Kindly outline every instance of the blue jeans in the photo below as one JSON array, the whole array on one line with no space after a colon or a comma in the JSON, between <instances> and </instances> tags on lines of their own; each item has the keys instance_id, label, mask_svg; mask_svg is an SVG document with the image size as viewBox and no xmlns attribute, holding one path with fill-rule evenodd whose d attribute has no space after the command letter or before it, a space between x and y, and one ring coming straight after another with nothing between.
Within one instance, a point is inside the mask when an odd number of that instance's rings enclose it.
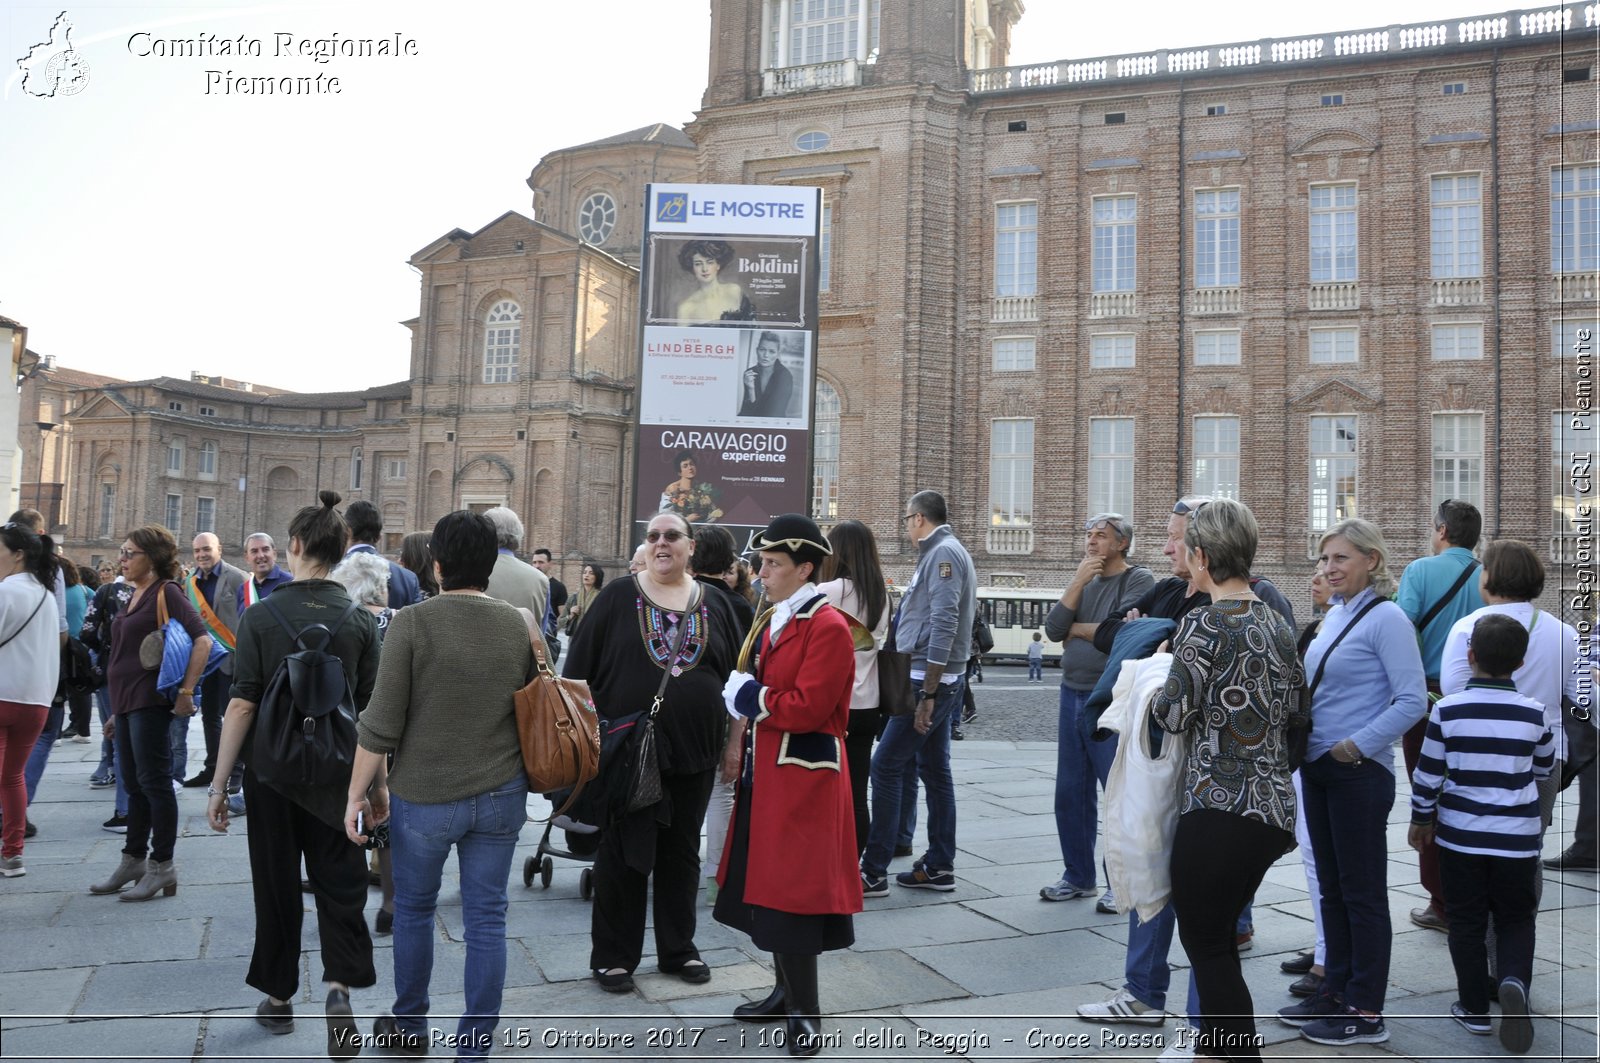
<instances>
[{"instance_id":1,"label":"blue jeans","mask_svg":"<svg viewBox=\"0 0 1600 1063\"><path fill-rule=\"evenodd\" d=\"M114 806L116 814L123 817L128 816L129 802L127 782L120 750L114 740L107 738L102 741L101 761L94 774L102 776L109 774L115 776L115 789ZM109 702L108 687L103 686L94 693L101 723L114 719Z\"/></svg>"},{"instance_id":2,"label":"blue jeans","mask_svg":"<svg viewBox=\"0 0 1600 1063\"><path fill-rule=\"evenodd\" d=\"M1396 779L1391 770L1370 759L1356 764L1341 764L1326 754L1301 766L1304 810L1322 894L1321 905L1326 946L1326 991L1343 997L1348 1006L1375 1013L1383 1011L1391 957L1392 931L1387 888L1388 855L1386 841L1387 820L1395 798Z\"/></svg>"},{"instance_id":3,"label":"blue jeans","mask_svg":"<svg viewBox=\"0 0 1600 1063\"><path fill-rule=\"evenodd\" d=\"M33 801L37 787L47 764L52 749L62 730L66 708L62 702L52 702L48 711L44 728L35 742L25 765L24 772L27 799L30 806Z\"/></svg>"},{"instance_id":4,"label":"blue jeans","mask_svg":"<svg viewBox=\"0 0 1600 1063\"><path fill-rule=\"evenodd\" d=\"M1042 661L1030 658L1028 661L1028 679L1031 681L1042 681Z\"/></svg>"},{"instance_id":5,"label":"blue jeans","mask_svg":"<svg viewBox=\"0 0 1600 1063\"><path fill-rule=\"evenodd\" d=\"M1116 752L1116 739L1092 741L1089 723L1081 708L1091 692L1077 691L1064 685L1060 689L1055 815L1064 868L1062 877L1070 884L1092 889L1097 880L1094 861L1098 806L1096 784L1103 788ZM1170 941L1171 927L1169 922L1165 939Z\"/></svg>"},{"instance_id":6,"label":"blue jeans","mask_svg":"<svg viewBox=\"0 0 1600 1063\"><path fill-rule=\"evenodd\" d=\"M1148 923L1141 923L1136 912L1129 912L1129 937L1125 962L1125 988L1143 1003L1158 1009L1164 1008L1171 977L1168 956L1175 926L1175 911L1170 902Z\"/></svg>"},{"instance_id":7,"label":"blue jeans","mask_svg":"<svg viewBox=\"0 0 1600 1063\"><path fill-rule=\"evenodd\" d=\"M958 678L955 682L941 684L932 715L932 725L925 736L914 728L914 713L890 718L874 753L871 768L873 806L869 838L862 860L862 871L875 878L884 876L901 828L904 779L913 761L924 788L928 810L928 848L925 858L929 870L946 871L954 868L956 824L955 795L950 765L951 717L961 710L965 678Z\"/></svg>"},{"instance_id":8,"label":"blue jeans","mask_svg":"<svg viewBox=\"0 0 1600 1063\"><path fill-rule=\"evenodd\" d=\"M122 853L137 858L150 857L158 862L171 861L177 832L178 807L171 781L170 721L174 718L170 706L160 705L118 713L116 736L120 760L130 771L127 840Z\"/></svg>"},{"instance_id":9,"label":"blue jeans","mask_svg":"<svg viewBox=\"0 0 1600 1063\"><path fill-rule=\"evenodd\" d=\"M457 1058L479 1059L489 1054L499 1016L505 978L507 886L514 849L526 817L527 779L520 773L493 791L442 804L413 803L391 793L394 890L393 956L395 989L394 1015L401 1030L429 1039L425 1021L430 1007L429 989L433 963L434 921L444 864L453 846L458 858L466 950L464 980L466 1008L457 1025Z\"/></svg>"}]
</instances>

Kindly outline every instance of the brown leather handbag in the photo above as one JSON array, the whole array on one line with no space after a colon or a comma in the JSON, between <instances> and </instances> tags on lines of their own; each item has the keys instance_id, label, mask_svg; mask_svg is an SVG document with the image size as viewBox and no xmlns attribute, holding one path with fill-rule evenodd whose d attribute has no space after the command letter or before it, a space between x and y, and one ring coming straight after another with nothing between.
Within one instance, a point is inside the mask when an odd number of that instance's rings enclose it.
<instances>
[{"instance_id":1,"label":"brown leather handbag","mask_svg":"<svg viewBox=\"0 0 1600 1063\"><path fill-rule=\"evenodd\" d=\"M582 684L556 675L549 665L537 624L529 623L529 635L536 663L534 675L528 684L515 693L514 700L518 737L530 790L541 793L573 788L571 796L555 814L560 815L570 808L585 785L596 777L599 765L599 722L592 703L585 697Z\"/></svg>"}]
</instances>

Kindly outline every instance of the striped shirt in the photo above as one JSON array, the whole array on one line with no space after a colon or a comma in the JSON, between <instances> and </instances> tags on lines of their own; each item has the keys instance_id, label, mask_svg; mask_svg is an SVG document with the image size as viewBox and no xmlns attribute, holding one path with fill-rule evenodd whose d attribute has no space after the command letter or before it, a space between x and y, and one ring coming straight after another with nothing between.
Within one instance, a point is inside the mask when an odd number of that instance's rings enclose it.
<instances>
[{"instance_id":1,"label":"striped shirt","mask_svg":"<svg viewBox=\"0 0 1600 1063\"><path fill-rule=\"evenodd\" d=\"M1535 779L1549 776L1554 760L1553 738L1540 703L1517 693L1512 680L1473 678L1460 693L1444 697L1433 706L1413 781L1412 824L1429 825L1437 817L1434 840L1440 845L1461 852L1509 858L1526 858L1538 856L1542 823Z\"/></svg>"}]
</instances>

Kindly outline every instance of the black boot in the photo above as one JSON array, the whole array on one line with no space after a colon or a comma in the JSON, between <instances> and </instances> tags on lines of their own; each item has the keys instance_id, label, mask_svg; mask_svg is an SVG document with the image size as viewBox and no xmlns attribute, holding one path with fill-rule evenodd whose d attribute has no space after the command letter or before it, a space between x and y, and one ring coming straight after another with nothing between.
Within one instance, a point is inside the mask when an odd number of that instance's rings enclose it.
<instances>
[{"instance_id":1,"label":"black boot","mask_svg":"<svg viewBox=\"0 0 1600 1063\"><path fill-rule=\"evenodd\" d=\"M782 959L788 1007L787 1020L787 1045L789 1054L797 1056L809 1056L817 1054L821 1050L820 1011L818 1000L817 960L816 954L805 955L785 954Z\"/></svg>"},{"instance_id":2,"label":"black boot","mask_svg":"<svg viewBox=\"0 0 1600 1063\"><path fill-rule=\"evenodd\" d=\"M741 1021L755 1023L765 1023L786 1020L787 1012L783 969L780 956L774 953L775 985L765 999L757 1002L750 1002L737 1006L733 1012L733 1017Z\"/></svg>"}]
</instances>

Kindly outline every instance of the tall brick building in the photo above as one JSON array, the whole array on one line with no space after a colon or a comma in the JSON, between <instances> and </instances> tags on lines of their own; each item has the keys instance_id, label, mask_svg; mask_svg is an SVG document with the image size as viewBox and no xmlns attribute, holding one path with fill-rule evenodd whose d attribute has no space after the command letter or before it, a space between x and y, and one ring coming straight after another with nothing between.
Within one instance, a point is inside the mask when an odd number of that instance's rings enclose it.
<instances>
[{"instance_id":1,"label":"tall brick building","mask_svg":"<svg viewBox=\"0 0 1600 1063\"><path fill-rule=\"evenodd\" d=\"M1017 67L1006 66L1012 36L1027 29L1018 0L712 0L710 79L689 134L656 126L548 155L531 176L537 221L512 212L476 233L447 233L412 259L423 275L409 391L373 429L407 467L405 485L383 490L400 530L420 526L446 507L496 498L534 512L534 537L610 558L624 552L622 497L631 474L637 248L643 183L680 180L818 185L826 192L816 476L820 518L862 517L879 532L891 570L905 572L912 558L896 527L905 497L922 486L943 488L984 576L1017 572L1034 585L1058 584L1078 551L1083 519L1105 509L1133 516L1149 559L1174 496L1199 490L1238 495L1258 513L1265 534L1257 567L1300 596L1318 532L1348 514L1377 520L1402 562L1426 548L1431 504L1466 497L1484 509L1487 534L1533 541L1558 560L1578 530L1567 452L1595 449L1577 388L1592 364L1581 338L1595 326L1600 214L1595 4Z\"/></svg>"}]
</instances>

